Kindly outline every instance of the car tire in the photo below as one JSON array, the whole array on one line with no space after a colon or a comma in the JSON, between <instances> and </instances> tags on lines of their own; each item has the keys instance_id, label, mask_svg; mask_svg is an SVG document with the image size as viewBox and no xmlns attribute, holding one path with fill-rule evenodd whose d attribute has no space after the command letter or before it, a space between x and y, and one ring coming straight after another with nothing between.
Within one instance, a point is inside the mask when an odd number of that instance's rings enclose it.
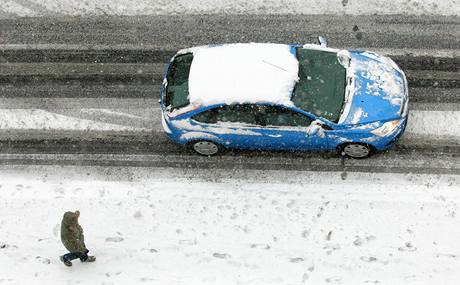
<instances>
[{"instance_id":1,"label":"car tire","mask_svg":"<svg viewBox=\"0 0 460 285\"><path fill-rule=\"evenodd\" d=\"M361 159L369 157L373 152L373 148L369 145L361 143L349 143L342 145L340 148L340 154L344 156L346 156L357 159Z\"/></svg>"},{"instance_id":2,"label":"car tire","mask_svg":"<svg viewBox=\"0 0 460 285\"><path fill-rule=\"evenodd\" d=\"M200 141L195 141L191 142L188 144L190 148L190 149L199 154L205 156L212 156L222 152L223 151L223 147L217 143L211 141L203 140L198 140Z\"/></svg>"}]
</instances>

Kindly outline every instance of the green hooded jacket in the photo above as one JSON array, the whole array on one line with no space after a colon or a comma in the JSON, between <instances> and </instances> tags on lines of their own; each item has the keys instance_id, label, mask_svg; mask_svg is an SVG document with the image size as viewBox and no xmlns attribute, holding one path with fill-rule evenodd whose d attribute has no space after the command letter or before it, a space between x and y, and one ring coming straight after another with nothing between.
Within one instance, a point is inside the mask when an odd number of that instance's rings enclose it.
<instances>
[{"instance_id":1,"label":"green hooded jacket","mask_svg":"<svg viewBox=\"0 0 460 285\"><path fill-rule=\"evenodd\" d=\"M76 213L68 211L64 214L63 219L61 225L61 240L66 249L70 252L84 252L82 253L88 252L84 242L84 238L83 231L82 227L78 223L78 219Z\"/></svg>"}]
</instances>

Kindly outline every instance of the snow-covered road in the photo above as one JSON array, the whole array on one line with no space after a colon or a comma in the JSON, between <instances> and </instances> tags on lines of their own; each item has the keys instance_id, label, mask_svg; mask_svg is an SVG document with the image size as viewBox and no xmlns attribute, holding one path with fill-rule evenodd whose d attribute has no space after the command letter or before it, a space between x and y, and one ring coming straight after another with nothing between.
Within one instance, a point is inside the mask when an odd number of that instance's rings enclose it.
<instances>
[{"instance_id":1,"label":"snow-covered road","mask_svg":"<svg viewBox=\"0 0 460 285\"><path fill-rule=\"evenodd\" d=\"M460 198L460 176L373 174L349 173L347 180L342 180L339 173L263 171L223 171L209 175L207 170L171 170L158 168L40 167L3 167L0 173L0 284L7 284L250 284L458 284L460 278L459 265L460 219L458 213ZM82 213L80 221L84 229L87 245L98 259L93 265L74 262L73 268L66 268L57 258L65 251L59 240L59 225L63 212L77 209Z\"/></svg>"},{"instance_id":2,"label":"snow-covered road","mask_svg":"<svg viewBox=\"0 0 460 285\"><path fill-rule=\"evenodd\" d=\"M282 1L272 0L235 0L231 1L219 0L181 0L159 1L137 0L94 0L82 1L60 0L3 0L0 10L0 17L27 17L68 15L77 16L112 15L158 15L181 14L264 14L347 14L355 15L384 14L394 14L398 13L412 15L458 15L459 9L458 0L443 1L427 0L393 0L390 6L385 0L333 0L329 1L307 0L286 0Z\"/></svg>"},{"instance_id":3,"label":"snow-covered road","mask_svg":"<svg viewBox=\"0 0 460 285\"><path fill-rule=\"evenodd\" d=\"M155 99L145 99L111 100L109 108L101 107L107 100L91 100L96 108L84 108L88 103L80 99L55 99L49 98L34 100L28 98L20 100L0 99L0 136L8 135L15 131L50 131L58 133L62 131L102 131L115 133L128 131L135 132L143 132L162 133L161 120L161 114ZM441 139L460 141L460 111L446 110L410 110L408 123L404 137L408 139L419 139L433 141ZM31 109L16 108L30 105L27 101L32 101L36 106L43 105L43 109L29 108ZM459 104L438 104L438 108L445 106L453 110ZM42 102L48 102L49 108ZM85 137L89 138L91 134L87 133ZM33 138L33 134L29 134L28 138ZM38 103L34 101L43 101Z\"/></svg>"}]
</instances>

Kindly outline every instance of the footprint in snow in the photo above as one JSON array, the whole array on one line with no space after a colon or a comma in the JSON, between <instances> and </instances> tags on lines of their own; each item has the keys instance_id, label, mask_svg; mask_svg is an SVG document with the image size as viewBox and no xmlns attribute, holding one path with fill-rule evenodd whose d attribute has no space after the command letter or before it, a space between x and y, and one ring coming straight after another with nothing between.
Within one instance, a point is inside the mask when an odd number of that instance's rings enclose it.
<instances>
[{"instance_id":1,"label":"footprint in snow","mask_svg":"<svg viewBox=\"0 0 460 285\"><path fill-rule=\"evenodd\" d=\"M294 258L290 258L290 262L293 263L298 263L304 261L304 259L300 257L296 257Z\"/></svg>"},{"instance_id":2,"label":"footprint in snow","mask_svg":"<svg viewBox=\"0 0 460 285\"><path fill-rule=\"evenodd\" d=\"M400 247L397 249L400 251L407 251L412 252L417 250L417 248L413 246L410 242L406 242L405 245L406 246Z\"/></svg>"},{"instance_id":3,"label":"footprint in snow","mask_svg":"<svg viewBox=\"0 0 460 285\"><path fill-rule=\"evenodd\" d=\"M290 202L286 204L286 207L291 209L292 208L294 207L296 203L295 200L291 200Z\"/></svg>"},{"instance_id":4,"label":"footprint in snow","mask_svg":"<svg viewBox=\"0 0 460 285\"><path fill-rule=\"evenodd\" d=\"M136 211L133 216L135 219L141 219L142 217L142 213L140 211Z\"/></svg>"},{"instance_id":5,"label":"footprint in snow","mask_svg":"<svg viewBox=\"0 0 460 285\"><path fill-rule=\"evenodd\" d=\"M376 238L375 236L371 235L369 236L368 236L364 238L360 237L361 236L356 236L356 238L353 243L356 246L360 246L364 244L365 242L369 242L375 240Z\"/></svg>"},{"instance_id":6,"label":"footprint in snow","mask_svg":"<svg viewBox=\"0 0 460 285\"><path fill-rule=\"evenodd\" d=\"M326 240L330 241L332 236L332 231L329 231L327 235L326 236Z\"/></svg>"},{"instance_id":7,"label":"footprint in snow","mask_svg":"<svg viewBox=\"0 0 460 285\"><path fill-rule=\"evenodd\" d=\"M120 237L109 237L104 240L107 242L120 242L124 240L124 238Z\"/></svg>"},{"instance_id":8,"label":"footprint in snow","mask_svg":"<svg viewBox=\"0 0 460 285\"><path fill-rule=\"evenodd\" d=\"M231 255L224 253L213 253L213 257L222 259L226 259L231 258Z\"/></svg>"},{"instance_id":9,"label":"footprint in snow","mask_svg":"<svg viewBox=\"0 0 460 285\"><path fill-rule=\"evenodd\" d=\"M77 194L83 191L83 189L78 187L79 188L75 188L73 191L73 194Z\"/></svg>"},{"instance_id":10,"label":"footprint in snow","mask_svg":"<svg viewBox=\"0 0 460 285\"><path fill-rule=\"evenodd\" d=\"M42 263L45 264L50 264L50 259L39 256L36 256L36 259Z\"/></svg>"},{"instance_id":11,"label":"footprint in snow","mask_svg":"<svg viewBox=\"0 0 460 285\"><path fill-rule=\"evenodd\" d=\"M3 244L4 243L0 244L0 249L14 248L16 249L19 247L15 245Z\"/></svg>"},{"instance_id":12,"label":"footprint in snow","mask_svg":"<svg viewBox=\"0 0 460 285\"><path fill-rule=\"evenodd\" d=\"M196 245L198 243L196 239L188 239L186 240L179 240L179 244L184 245Z\"/></svg>"},{"instance_id":13,"label":"footprint in snow","mask_svg":"<svg viewBox=\"0 0 460 285\"><path fill-rule=\"evenodd\" d=\"M302 276L302 282L305 283L308 281L309 277L308 273L306 271Z\"/></svg>"},{"instance_id":14,"label":"footprint in snow","mask_svg":"<svg viewBox=\"0 0 460 285\"><path fill-rule=\"evenodd\" d=\"M310 230L309 229L305 229L301 234L302 237L304 238L308 238L309 234L310 234Z\"/></svg>"},{"instance_id":15,"label":"footprint in snow","mask_svg":"<svg viewBox=\"0 0 460 285\"><path fill-rule=\"evenodd\" d=\"M377 258L372 256L367 257L363 256L362 256L359 258L363 261L368 262L373 262L377 261Z\"/></svg>"},{"instance_id":16,"label":"footprint in snow","mask_svg":"<svg viewBox=\"0 0 460 285\"><path fill-rule=\"evenodd\" d=\"M354 240L353 244L356 246L361 246L364 242L364 240L360 237L359 236Z\"/></svg>"},{"instance_id":17,"label":"footprint in snow","mask_svg":"<svg viewBox=\"0 0 460 285\"><path fill-rule=\"evenodd\" d=\"M436 255L437 258L444 257L451 258L455 258L458 257L454 254L444 254L440 253Z\"/></svg>"},{"instance_id":18,"label":"footprint in snow","mask_svg":"<svg viewBox=\"0 0 460 285\"><path fill-rule=\"evenodd\" d=\"M149 249L145 248L141 249L144 251L147 251L151 253L156 253L159 251L153 248Z\"/></svg>"},{"instance_id":19,"label":"footprint in snow","mask_svg":"<svg viewBox=\"0 0 460 285\"><path fill-rule=\"evenodd\" d=\"M340 277L329 277L331 278L327 278L325 279L326 283L337 284L342 284L342 278Z\"/></svg>"},{"instance_id":20,"label":"footprint in snow","mask_svg":"<svg viewBox=\"0 0 460 285\"><path fill-rule=\"evenodd\" d=\"M51 240L51 238L40 238L36 240L39 242L46 241L48 240Z\"/></svg>"},{"instance_id":21,"label":"footprint in snow","mask_svg":"<svg viewBox=\"0 0 460 285\"><path fill-rule=\"evenodd\" d=\"M104 274L108 277L113 276L117 276L121 274L122 273L120 270L119 272L109 273L111 272L107 272Z\"/></svg>"},{"instance_id":22,"label":"footprint in snow","mask_svg":"<svg viewBox=\"0 0 460 285\"><path fill-rule=\"evenodd\" d=\"M270 245L266 244L251 244L251 246L249 247L254 248L263 249L267 250L271 248Z\"/></svg>"}]
</instances>

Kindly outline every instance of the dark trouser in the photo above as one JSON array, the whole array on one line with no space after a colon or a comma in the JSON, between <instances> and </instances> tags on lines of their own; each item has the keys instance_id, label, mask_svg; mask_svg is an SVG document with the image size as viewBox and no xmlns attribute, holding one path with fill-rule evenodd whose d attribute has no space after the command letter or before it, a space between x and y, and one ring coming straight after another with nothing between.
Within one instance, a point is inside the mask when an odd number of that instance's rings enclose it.
<instances>
[{"instance_id":1,"label":"dark trouser","mask_svg":"<svg viewBox=\"0 0 460 285\"><path fill-rule=\"evenodd\" d=\"M87 253L79 252L70 252L72 253L68 253L64 255L63 256L63 260L66 261L70 261L78 258L83 262L87 260L88 258L88 257Z\"/></svg>"}]
</instances>

